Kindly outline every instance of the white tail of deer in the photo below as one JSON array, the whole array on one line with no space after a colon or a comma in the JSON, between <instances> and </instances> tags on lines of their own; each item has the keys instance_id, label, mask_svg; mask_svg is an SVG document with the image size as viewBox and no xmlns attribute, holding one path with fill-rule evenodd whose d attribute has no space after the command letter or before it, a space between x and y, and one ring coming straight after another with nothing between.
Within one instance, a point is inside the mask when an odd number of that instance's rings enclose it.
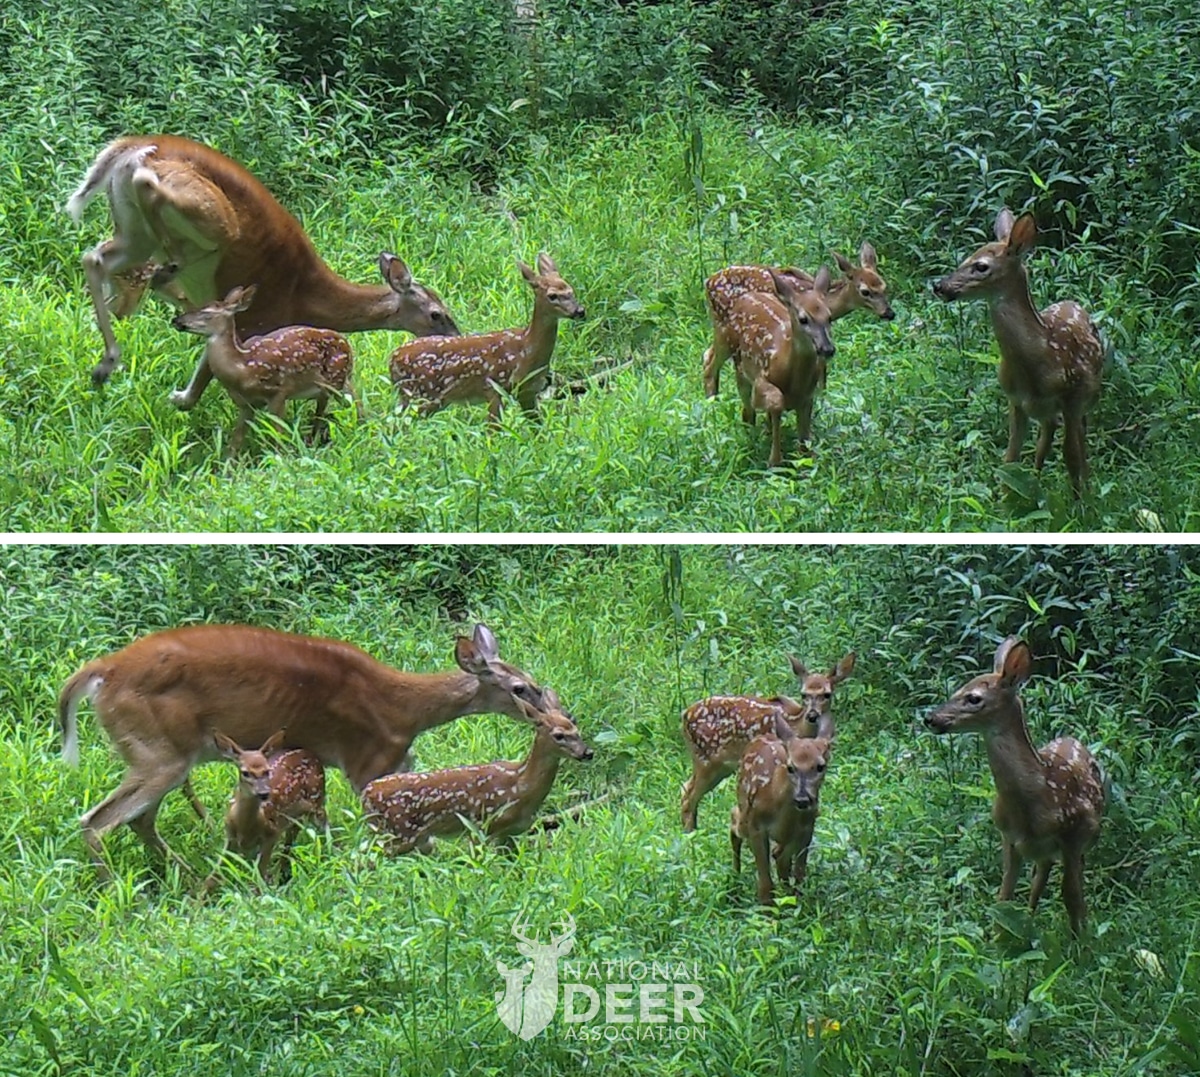
<instances>
[{"instance_id":1,"label":"white tail of deer","mask_svg":"<svg viewBox=\"0 0 1200 1077\"><path fill-rule=\"evenodd\" d=\"M734 301L745 293L758 293L773 296L776 291L771 267L756 265L726 267L705 281L706 298L713 329L713 342L703 355L705 395L716 396L719 390L719 372L729 356L728 339L721 329L727 320ZM889 300L887 283L879 273L875 248L865 241L859 251L860 264L856 265L837 251L832 254L843 276L831 282L826 299L831 323L857 310L870 310L881 319L890 321L896 317ZM787 278L800 288L811 288L815 282L813 276L796 267L775 267L774 272Z\"/></svg>"},{"instance_id":2,"label":"white tail of deer","mask_svg":"<svg viewBox=\"0 0 1200 1077\"><path fill-rule=\"evenodd\" d=\"M281 425L285 420L288 400L313 398L317 401L309 442L318 444L326 434L325 412L330 396L349 391L362 420L362 406L351 380L353 361L350 345L343 336L331 330L301 326L283 328L242 343L236 334L235 315L251 306L256 287L234 288L223 300L174 318L174 327L204 337L207 341L201 361L227 390L240 412L230 443L229 454L234 457L241 448L249 420L255 407L265 407ZM179 400L179 407L187 408L187 400Z\"/></svg>"},{"instance_id":3,"label":"white tail of deer","mask_svg":"<svg viewBox=\"0 0 1200 1077\"><path fill-rule=\"evenodd\" d=\"M855 664L855 653L851 650L827 673L812 673L799 659L789 656L793 670L800 682L802 703L783 696L767 699L750 696L711 697L691 705L683 714L683 734L692 762L692 774L683 787L681 803L682 828L686 832L696 829L698 805L702 798L736 770L747 744L757 736L774 734L776 716L780 717L796 732L804 736L832 739L835 733L832 712L833 689L851 675Z\"/></svg>"},{"instance_id":4,"label":"white tail of deer","mask_svg":"<svg viewBox=\"0 0 1200 1077\"><path fill-rule=\"evenodd\" d=\"M254 305L239 314L237 325L243 339L296 324L345 332L375 329L405 329L419 336L457 334L455 323L435 292L415 282L405 264L390 253L379 256L385 287L354 284L337 275L323 262L300 224L247 169L211 148L175 135L121 137L102 149L65 209L77 221L92 198L104 191L108 198L115 234L83 256L83 265L98 325L104 340L104 356L91 375L97 385L108 379L120 356L109 313L131 313L147 284L184 309L204 307L238 286L258 285ZM194 406L212 375L202 363L185 391L172 398L187 407ZM150 262L156 268L147 274L140 269ZM137 270L132 280L121 275Z\"/></svg>"},{"instance_id":5,"label":"white tail of deer","mask_svg":"<svg viewBox=\"0 0 1200 1077\"><path fill-rule=\"evenodd\" d=\"M1099 394L1106 349L1096 328L1086 311L1072 300L1055 303L1039 313L1031 300L1027 275L1022 259L1035 246L1037 231L1033 214L1025 213L1015 221L1009 209L1002 209L995 222L996 241L977 249L954 272L933 284L934 293L945 301L979 297L986 298L1001 357L998 380L1009 401L1009 442L1004 461L1015 462L1020 456L1030 417L1040 420L1041 428L1035 451L1035 467L1041 470L1060 420L1064 427L1064 452L1074 497L1079 497L1088 474L1086 443L1086 415Z\"/></svg>"},{"instance_id":6,"label":"white tail of deer","mask_svg":"<svg viewBox=\"0 0 1200 1077\"><path fill-rule=\"evenodd\" d=\"M484 829L491 839L506 839L529 829L553 784L562 757L588 761L594 756L571 717L562 711L554 691L546 689L541 707L525 705L528 719L534 724L535 738L528 757L520 763L504 761L443 769L431 772L393 774L374 780L363 791L362 800L372 826L386 836L385 844L392 854L401 855L416 849L428 853L432 838L462 832L466 820Z\"/></svg>"},{"instance_id":7,"label":"white tail of deer","mask_svg":"<svg viewBox=\"0 0 1200 1077\"><path fill-rule=\"evenodd\" d=\"M1010 636L996 649L993 672L973 678L926 718L926 724L934 733L982 732L997 791L991 815L1002 836L1003 876L999 900L1012 900L1023 859L1035 861L1029 906L1035 912L1055 859L1063 865L1063 896L1073 933L1079 934L1086 920L1083 876L1085 851L1099 833L1105 802L1104 780L1096 760L1085 746L1072 737L1057 738L1035 751L1029 735L1019 690L1031 673L1032 656L1026 643Z\"/></svg>"},{"instance_id":8,"label":"white tail of deer","mask_svg":"<svg viewBox=\"0 0 1200 1077\"><path fill-rule=\"evenodd\" d=\"M307 819L323 830L327 825L325 806L325 772L320 760L310 752L298 749L279 751L287 731L281 729L258 749L245 749L219 731L213 736L218 750L238 767L239 779L225 817L226 850L247 858L256 856L259 875L266 882L274 848L282 840L282 873L286 874L290 851L298 825ZM211 889L220 877L215 869L206 885Z\"/></svg>"},{"instance_id":9,"label":"white tail of deer","mask_svg":"<svg viewBox=\"0 0 1200 1077\"><path fill-rule=\"evenodd\" d=\"M528 327L447 339L413 341L396 349L390 360L390 374L403 402L418 402L421 414L428 415L454 403L487 401L492 421L498 419L502 405L501 392L514 395L526 413L535 413L537 397L545 387L560 319L582 320L586 315L569 284L559 275L555 263L545 253L538 255L538 271L519 261L519 269L534 293L534 308Z\"/></svg>"},{"instance_id":10,"label":"white tail of deer","mask_svg":"<svg viewBox=\"0 0 1200 1077\"><path fill-rule=\"evenodd\" d=\"M827 737L808 738L797 736L782 716L776 716L773 735L755 737L747 746L738 766L738 804L732 809L730 831L734 871L740 872L742 844L748 841L756 861L758 901L772 905L774 896L770 865L772 846L780 886L790 877L798 889L804 881L815 822L819 811L819 793L827 767L831 744Z\"/></svg>"},{"instance_id":11,"label":"white tail of deer","mask_svg":"<svg viewBox=\"0 0 1200 1077\"><path fill-rule=\"evenodd\" d=\"M734 356L738 387L742 400L742 421L754 425L756 412L765 411L770 420L772 443L768 466L775 467L782 463L781 425L783 412L792 410L797 412L799 440L803 446L810 439L813 398L825 375L826 362L836 351L829 333L830 315L825 301L830 281L828 270L822 267L811 288L799 288L787 275L772 273L777 295L773 297L757 293L746 293L734 300L726 320L718 329L724 340L728 354Z\"/></svg>"},{"instance_id":12,"label":"white tail of deer","mask_svg":"<svg viewBox=\"0 0 1200 1077\"><path fill-rule=\"evenodd\" d=\"M519 669L500 660L495 638L485 625L477 625L472 638L458 637L455 650L459 671L430 674L407 673L390 668L349 643L242 625L196 625L151 634L112 654L87 663L62 686L57 710L64 733L64 759L78 761L77 710L82 699L91 699L99 721L129 767L121 786L82 816L83 834L101 874L106 875L101 838L112 829L127 822L157 858L169 852L156 831L155 820L162 797L185 781L195 764L221 757L212 738L218 730L242 744L262 744L281 727L288 730L283 747L307 749L326 765L340 768L355 788L406 765L411 741L422 732L468 714L498 712L523 721L531 721L524 705L541 706L543 690Z\"/></svg>"}]
</instances>

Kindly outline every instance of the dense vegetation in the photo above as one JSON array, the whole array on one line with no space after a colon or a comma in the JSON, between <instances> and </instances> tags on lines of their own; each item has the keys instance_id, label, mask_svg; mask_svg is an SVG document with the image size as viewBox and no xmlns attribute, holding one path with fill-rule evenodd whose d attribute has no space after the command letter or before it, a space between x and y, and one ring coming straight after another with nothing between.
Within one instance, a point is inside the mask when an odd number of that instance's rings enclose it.
<instances>
[{"instance_id":1,"label":"dense vegetation","mask_svg":"<svg viewBox=\"0 0 1200 1077\"><path fill-rule=\"evenodd\" d=\"M474 0L358 5L332 0L139 5L12 0L0 21L0 321L1 494L8 529L292 530L1193 529L1200 514L1196 413L1200 374L1195 358L1197 143L1197 15L1165 1L1108 11L1080 3L899 4L862 0L836 5L588 2L561 6ZM395 335L361 334L354 342L371 417L361 426L343 409L333 444L315 453L261 426L258 445L236 466L221 463L233 410L217 388L186 417L166 403L197 353L153 305L119 330L131 367L93 394L86 375L100 351L78 257L110 227L99 206L76 231L59 210L98 148L118 132L186 132L245 162L300 216L335 269L366 280L381 247L398 249L471 331L521 323L529 302L512 260L549 249L593 316L562 331L555 363L560 385L537 426L515 416L489 431L477 409L397 418L385 366ZM817 404L815 456L767 475L765 436L743 431L731 385L714 404L702 400L698 361L708 336L700 285L705 274L732 260L818 263L835 246L849 253L866 237L876 243L901 316L888 326L856 316L838 324L830 389ZM982 308L943 308L925 286L983 238L1000 203L1035 208L1047 245L1031 259L1036 300L1076 296L1095 312L1116 351L1090 437L1094 482L1085 505L1072 508L1059 451L1040 478L1025 464L1000 465L1007 420L994 372L995 350ZM588 382L597 367L631 361L604 382Z\"/></svg>"},{"instance_id":2,"label":"dense vegetation","mask_svg":"<svg viewBox=\"0 0 1200 1077\"><path fill-rule=\"evenodd\" d=\"M1196 927L1200 922L1194 625L1200 560L1190 549L405 547L10 547L0 568L6 602L0 724L0 1073L326 1073L706 1073L1170 1075L1196 1071L1200 1006ZM429 858L380 859L342 776L331 775L331 838L301 841L291 883L259 893L244 872L207 901L175 870L159 880L128 831L109 840L117 881L99 888L76 827L79 814L115 786L123 768L85 707L80 770L62 765L52 708L58 687L79 663L151 630L183 622L241 620L350 639L405 669L446 668L453 635L478 617L494 627L504 656L559 691L598 753L593 764L564 765L547 811L610 794L575 823L520 839L513 854L448 840ZM837 697L838 736L804 895L767 914L754 907L752 875L731 876L727 830L729 782L703 802L697 834L680 835L677 798L687 767L677 727L681 706L711 691L787 691L787 650L824 666L853 646L859 664ZM1070 943L1054 880L1037 915L995 903L1000 849L987 812L993 785L977 738L933 738L919 719L989 659L998 639L1013 631L1031 640L1038 663L1025 695L1035 741L1070 731L1092 745L1113 781L1110 808L1087 870L1091 931L1081 946ZM496 1019L497 961L515 964L511 925L519 912L542 939L569 912L578 926L573 958L695 961L704 993L705 1041L584 1045L567 1041L561 1017L526 1044ZM418 740L421 766L520 756L529 734L502 717L468 718ZM220 848L216 821L199 825L180 796L170 797L159 820L166 839L202 875ZM221 763L196 770L197 789L214 813L232 786L233 769Z\"/></svg>"}]
</instances>

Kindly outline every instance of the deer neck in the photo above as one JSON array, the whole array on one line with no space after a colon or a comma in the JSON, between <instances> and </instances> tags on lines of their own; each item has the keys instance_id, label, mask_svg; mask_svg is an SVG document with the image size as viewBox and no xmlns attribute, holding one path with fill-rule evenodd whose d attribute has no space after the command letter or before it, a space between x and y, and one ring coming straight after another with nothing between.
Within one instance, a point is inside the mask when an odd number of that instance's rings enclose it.
<instances>
[{"instance_id":1,"label":"deer neck","mask_svg":"<svg viewBox=\"0 0 1200 1077\"><path fill-rule=\"evenodd\" d=\"M996 785L998 796L1021 803L1032 803L1044 794L1045 778L1043 762L1032 744L1025 721L1022 707L1018 699L1008 716L987 732L985 737L989 763Z\"/></svg>"},{"instance_id":2,"label":"deer neck","mask_svg":"<svg viewBox=\"0 0 1200 1077\"><path fill-rule=\"evenodd\" d=\"M527 810L536 810L545 799L555 779L562 757L555 751L551 737L538 731L529 755L519 768L514 783L516 796Z\"/></svg>"},{"instance_id":3,"label":"deer neck","mask_svg":"<svg viewBox=\"0 0 1200 1077\"><path fill-rule=\"evenodd\" d=\"M855 293L851 287L852 282L843 277L831 283L825 299L832 320L840 319L854 309L854 299Z\"/></svg>"},{"instance_id":4,"label":"deer neck","mask_svg":"<svg viewBox=\"0 0 1200 1077\"><path fill-rule=\"evenodd\" d=\"M559 319L550 304L538 296L535 300L533 315L524 335L524 360L522 374L526 376L533 372L544 368L549 364L556 341Z\"/></svg>"},{"instance_id":5,"label":"deer neck","mask_svg":"<svg viewBox=\"0 0 1200 1077\"><path fill-rule=\"evenodd\" d=\"M262 803L254 794L242 788L239 783L237 794L233 799L228 812L227 825L243 840L254 837L261 828L260 808Z\"/></svg>"},{"instance_id":6,"label":"deer neck","mask_svg":"<svg viewBox=\"0 0 1200 1077\"><path fill-rule=\"evenodd\" d=\"M210 368L218 380L225 382L236 379L243 369L250 352L238 339L236 328L231 324L227 330L208 339L206 350L206 358Z\"/></svg>"},{"instance_id":7,"label":"deer neck","mask_svg":"<svg viewBox=\"0 0 1200 1077\"><path fill-rule=\"evenodd\" d=\"M322 263L315 272L313 281L303 290L297 289L297 297L304 296L303 322L345 333L387 327L394 317L398 306L398 295L388 286L358 284L342 278Z\"/></svg>"},{"instance_id":8,"label":"deer neck","mask_svg":"<svg viewBox=\"0 0 1200 1077\"><path fill-rule=\"evenodd\" d=\"M1005 287L988 295L989 313L1002 356L1010 362L1025 363L1035 359L1045 350L1047 335L1046 326L1033 304L1029 290L1027 275L1022 265Z\"/></svg>"},{"instance_id":9,"label":"deer neck","mask_svg":"<svg viewBox=\"0 0 1200 1077\"><path fill-rule=\"evenodd\" d=\"M394 703L393 719L415 735L463 716L493 709L490 701L484 698L482 682L475 675L462 671L431 674L413 674L392 671L393 675L389 693Z\"/></svg>"}]
</instances>

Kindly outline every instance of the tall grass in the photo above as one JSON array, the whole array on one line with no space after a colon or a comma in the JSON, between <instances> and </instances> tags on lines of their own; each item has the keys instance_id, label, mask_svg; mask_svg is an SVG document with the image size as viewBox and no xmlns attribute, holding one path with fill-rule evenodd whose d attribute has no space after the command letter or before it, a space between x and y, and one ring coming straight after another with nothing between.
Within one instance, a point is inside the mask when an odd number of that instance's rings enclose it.
<instances>
[{"instance_id":1,"label":"tall grass","mask_svg":"<svg viewBox=\"0 0 1200 1077\"><path fill-rule=\"evenodd\" d=\"M1089 663L1034 677L1025 694L1035 741L1069 731L1094 745L1115 780L1112 804L1086 873L1092 932L1073 946L1053 888L1035 917L994 902L1000 851L987 811L992 785L979 742L926 736L917 719L971 671L986 665L998 633L1035 630L1042 621L1030 605L999 601L1021 593L1022 552L924 551L931 569L962 573L962 637L909 615L895 636L888 608L906 609L901 558L892 549L283 548L9 548L0 572L12 618L0 696L0 1072L317 1073L336 1067L371 1073L614 1073L1176 1074L1186 1072L1200 992L1195 966L1198 875L1193 759L1134 713L1118 671ZM347 785L331 775L332 837L301 841L292 882L257 892L247 871L208 901L175 870L156 878L132 834L109 839L117 882L97 888L77 830L77 815L116 785L122 769L88 709L82 714L82 768L63 768L52 713L56 689L77 664L148 631L184 621L237 619L348 638L404 669L446 668L456 623L482 617L495 629L504 656L558 689L598 752L592 765L564 764L547 810L611 792L578 822L518 840L513 853L447 840L431 858L382 859L374 850ZM854 646L860 661L837 698L838 736L805 893L772 913L755 908L751 876L732 877L726 831L730 784L706 798L694 837L678 832L678 792L687 768L677 732L680 706L711 691L787 691L786 649L823 664ZM707 1039L690 1043L575 1044L559 1019L526 1044L495 1018L496 961L519 961L510 927L520 913L543 940L568 911L578 924L573 960L681 960L698 964ZM421 766L520 756L528 733L504 718L466 718L417 742ZM167 841L202 874L220 849L216 822L200 825L180 797L170 797L159 822ZM1130 587L1130 602L1176 586L1135 555L1097 554ZM235 778L223 763L196 771L199 793L215 813ZM1149 632L1130 638L1131 659L1157 646ZM1076 628L1113 615L1096 606ZM1091 592L1063 592L1087 610ZM970 623L970 587L982 589Z\"/></svg>"}]
</instances>

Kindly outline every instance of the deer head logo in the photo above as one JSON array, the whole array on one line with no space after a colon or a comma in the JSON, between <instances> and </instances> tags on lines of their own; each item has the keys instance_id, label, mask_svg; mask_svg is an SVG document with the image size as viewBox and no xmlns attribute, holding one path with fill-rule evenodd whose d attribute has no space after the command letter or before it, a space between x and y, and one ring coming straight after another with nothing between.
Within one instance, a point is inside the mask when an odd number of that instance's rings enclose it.
<instances>
[{"instance_id":1,"label":"deer head logo","mask_svg":"<svg viewBox=\"0 0 1200 1077\"><path fill-rule=\"evenodd\" d=\"M517 948L528 961L523 965L510 969L501 961L497 961L497 967L504 981L504 990L496 994L498 1016L508 1029L525 1040L530 1040L544 1029L553 1017L558 1001L558 959L571 951L576 928L573 918L568 913L562 924L563 934L551 936L551 943L545 944L530 938L519 916L513 923L512 932L518 941Z\"/></svg>"}]
</instances>

